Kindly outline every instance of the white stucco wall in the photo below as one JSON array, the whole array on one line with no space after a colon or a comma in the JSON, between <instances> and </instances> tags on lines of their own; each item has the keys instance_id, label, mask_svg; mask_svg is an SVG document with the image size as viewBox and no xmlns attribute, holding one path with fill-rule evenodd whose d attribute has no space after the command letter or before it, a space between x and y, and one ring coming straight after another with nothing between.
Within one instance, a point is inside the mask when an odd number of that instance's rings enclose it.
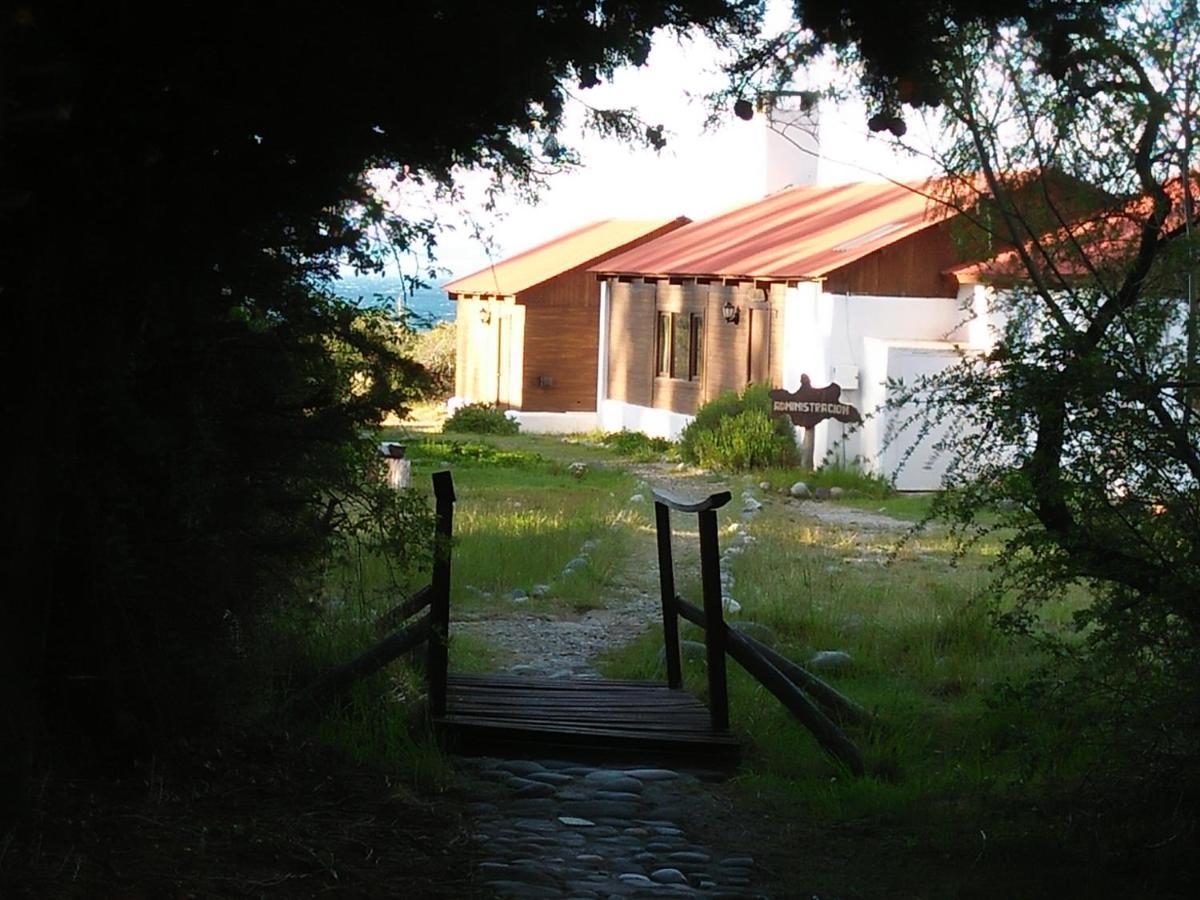
<instances>
[{"instance_id":1,"label":"white stucco wall","mask_svg":"<svg viewBox=\"0 0 1200 900\"><path fill-rule=\"evenodd\" d=\"M598 427L598 414L592 411L582 412L535 412L512 410L507 414L519 423L523 432L536 433L570 434L592 431Z\"/></svg>"},{"instance_id":2,"label":"white stucco wall","mask_svg":"<svg viewBox=\"0 0 1200 900\"><path fill-rule=\"evenodd\" d=\"M799 387L801 374L808 374L814 386L821 387L835 380L835 369L842 379L842 400L855 406L865 415L878 406L880 384L886 376L887 361L875 357L867 341L935 341L965 343L969 338L974 294L952 298L922 298L833 294L822 291L814 281L789 288L785 302L783 386L791 391ZM828 419L815 429L814 460L848 465L859 461L873 469L878 445L873 439L865 444L863 430ZM857 388L850 383L857 369Z\"/></svg>"},{"instance_id":3,"label":"white stucco wall","mask_svg":"<svg viewBox=\"0 0 1200 900\"><path fill-rule=\"evenodd\" d=\"M599 428L604 431L638 431L653 437L677 439L685 426L692 420L691 416L662 409L656 409L609 399L605 399L599 403L598 421Z\"/></svg>"},{"instance_id":4,"label":"white stucco wall","mask_svg":"<svg viewBox=\"0 0 1200 900\"><path fill-rule=\"evenodd\" d=\"M956 298L925 298L831 294L822 290L820 282L812 281L788 287L783 310L782 387L797 390L804 373L820 388L839 376L843 401L856 406L868 420L859 428L828 419L815 428L814 457L817 463L859 464L868 470L896 476L901 490L937 489L944 466L929 458L928 448L917 448L899 474L894 469L907 448L903 433L885 449L889 423L880 408L886 399L884 384L888 378L909 378L940 369L958 359L958 352L990 348L999 325L996 315L989 311L990 289L975 285L962 286ZM598 427L606 431L633 430L660 437L677 438L691 416L607 399L603 394L608 347L601 345L598 379ZM601 335L607 335L607 297L602 294L600 319Z\"/></svg>"}]
</instances>

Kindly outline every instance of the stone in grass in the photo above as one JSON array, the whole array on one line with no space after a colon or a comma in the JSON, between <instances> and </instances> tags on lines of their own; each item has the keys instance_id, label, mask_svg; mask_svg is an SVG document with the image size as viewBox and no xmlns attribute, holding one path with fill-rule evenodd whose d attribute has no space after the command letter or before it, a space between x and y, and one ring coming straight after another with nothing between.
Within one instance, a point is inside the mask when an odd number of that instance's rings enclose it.
<instances>
[{"instance_id":1,"label":"stone in grass","mask_svg":"<svg viewBox=\"0 0 1200 900\"><path fill-rule=\"evenodd\" d=\"M741 611L741 604L732 597L725 594L722 598L722 607L724 611L729 614L735 614Z\"/></svg>"},{"instance_id":2,"label":"stone in grass","mask_svg":"<svg viewBox=\"0 0 1200 900\"><path fill-rule=\"evenodd\" d=\"M743 511L748 512L756 512L760 510L763 504L752 496L747 496L743 498Z\"/></svg>"},{"instance_id":3,"label":"stone in grass","mask_svg":"<svg viewBox=\"0 0 1200 900\"><path fill-rule=\"evenodd\" d=\"M528 600L530 595L523 589L519 588L515 588L506 594L506 598L511 601L520 603Z\"/></svg>"},{"instance_id":4,"label":"stone in grass","mask_svg":"<svg viewBox=\"0 0 1200 900\"><path fill-rule=\"evenodd\" d=\"M840 487L834 486L829 488L829 495L830 499L837 499L845 495L845 490Z\"/></svg>"},{"instance_id":5,"label":"stone in grass","mask_svg":"<svg viewBox=\"0 0 1200 900\"><path fill-rule=\"evenodd\" d=\"M830 499L830 489L826 487L817 487L814 492L817 499Z\"/></svg>"},{"instance_id":6,"label":"stone in grass","mask_svg":"<svg viewBox=\"0 0 1200 900\"><path fill-rule=\"evenodd\" d=\"M536 584L531 587L530 595L534 598L541 598L547 595L550 590L550 586L546 584Z\"/></svg>"},{"instance_id":7,"label":"stone in grass","mask_svg":"<svg viewBox=\"0 0 1200 900\"><path fill-rule=\"evenodd\" d=\"M809 661L808 666L814 670L825 671L840 671L848 668L854 663L849 653L837 650L824 650L816 652Z\"/></svg>"},{"instance_id":8,"label":"stone in grass","mask_svg":"<svg viewBox=\"0 0 1200 900\"><path fill-rule=\"evenodd\" d=\"M753 621L742 621L732 626L741 633L770 647L775 647L778 642L775 632L767 626Z\"/></svg>"},{"instance_id":9,"label":"stone in grass","mask_svg":"<svg viewBox=\"0 0 1200 900\"><path fill-rule=\"evenodd\" d=\"M584 568L587 566L588 562L586 558L582 556L577 556L569 561L564 568L564 573L570 573Z\"/></svg>"},{"instance_id":10,"label":"stone in grass","mask_svg":"<svg viewBox=\"0 0 1200 900\"><path fill-rule=\"evenodd\" d=\"M770 491L771 487L771 483L768 481L763 481L759 483L759 488L764 491Z\"/></svg>"},{"instance_id":11,"label":"stone in grass","mask_svg":"<svg viewBox=\"0 0 1200 900\"><path fill-rule=\"evenodd\" d=\"M629 504L634 505L640 504L644 502L644 497L641 493L632 495L629 499Z\"/></svg>"},{"instance_id":12,"label":"stone in grass","mask_svg":"<svg viewBox=\"0 0 1200 900\"><path fill-rule=\"evenodd\" d=\"M809 487L804 481L796 481L791 487L789 492L792 497L799 498L806 498L810 496L811 492Z\"/></svg>"},{"instance_id":13,"label":"stone in grass","mask_svg":"<svg viewBox=\"0 0 1200 900\"><path fill-rule=\"evenodd\" d=\"M576 461L572 463L568 466L568 470L572 476L578 479L582 478L588 472L588 467L586 463Z\"/></svg>"}]
</instances>

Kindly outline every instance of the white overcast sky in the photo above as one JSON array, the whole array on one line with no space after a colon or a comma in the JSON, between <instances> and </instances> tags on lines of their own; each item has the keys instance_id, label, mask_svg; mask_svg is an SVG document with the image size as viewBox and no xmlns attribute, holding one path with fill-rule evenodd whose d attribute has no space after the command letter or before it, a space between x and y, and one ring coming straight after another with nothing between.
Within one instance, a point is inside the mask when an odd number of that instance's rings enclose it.
<instances>
[{"instance_id":1,"label":"white overcast sky","mask_svg":"<svg viewBox=\"0 0 1200 900\"><path fill-rule=\"evenodd\" d=\"M764 122L761 116L742 122L729 111L719 128L705 132L703 95L722 84L717 50L703 38L685 41L660 33L645 67L619 71L612 82L576 94L594 107L637 107L647 123L664 125L669 144L659 153L581 133L582 107L575 103L569 110L563 142L579 150L583 163L578 169L551 177L536 206L506 199L496 212L485 212L479 199L483 177L468 174L462 181L468 199L463 204L437 206L438 218L454 228L439 239L438 264L456 278L596 219L674 217L682 214L697 220L764 195ZM868 132L866 107L858 100L836 104L823 100L820 111L821 156L817 182L831 184L859 180L921 179L935 171L927 158L896 152L888 141ZM909 113L907 143L918 147L934 145L937 127ZM823 64L798 75L795 89L823 89L835 76L832 65ZM468 218L491 234L491 252L469 233ZM768 16L768 25L786 21L788 4L774 2Z\"/></svg>"}]
</instances>

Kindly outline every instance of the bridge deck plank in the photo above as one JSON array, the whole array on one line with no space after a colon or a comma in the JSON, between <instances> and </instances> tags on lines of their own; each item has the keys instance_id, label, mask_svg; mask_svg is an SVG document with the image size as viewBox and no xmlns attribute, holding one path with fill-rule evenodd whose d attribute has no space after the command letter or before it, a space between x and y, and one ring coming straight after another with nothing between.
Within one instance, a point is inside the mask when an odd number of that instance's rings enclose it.
<instances>
[{"instance_id":1,"label":"bridge deck plank","mask_svg":"<svg viewBox=\"0 0 1200 900\"><path fill-rule=\"evenodd\" d=\"M732 735L713 732L708 709L694 696L659 683L594 679L554 679L522 676L450 674L448 680L446 713L434 719L436 727L464 752L492 753L515 747L573 748L587 751L636 753L679 758L694 758L709 762L735 762L740 747Z\"/></svg>"}]
</instances>

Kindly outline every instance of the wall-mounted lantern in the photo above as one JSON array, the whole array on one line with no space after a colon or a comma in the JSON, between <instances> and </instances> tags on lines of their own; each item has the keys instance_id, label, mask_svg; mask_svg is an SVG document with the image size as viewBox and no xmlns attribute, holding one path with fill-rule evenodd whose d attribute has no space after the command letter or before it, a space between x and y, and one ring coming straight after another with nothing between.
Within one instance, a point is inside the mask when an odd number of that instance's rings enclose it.
<instances>
[{"instance_id":1,"label":"wall-mounted lantern","mask_svg":"<svg viewBox=\"0 0 1200 900\"><path fill-rule=\"evenodd\" d=\"M738 324L740 313L739 309L735 306L731 300L727 300L722 307L722 314L725 322L732 324Z\"/></svg>"},{"instance_id":2,"label":"wall-mounted lantern","mask_svg":"<svg viewBox=\"0 0 1200 900\"><path fill-rule=\"evenodd\" d=\"M480 322L484 325L489 325L492 317L490 306L484 305L479 308L479 316Z\"/></svg>"}]
</instances>

